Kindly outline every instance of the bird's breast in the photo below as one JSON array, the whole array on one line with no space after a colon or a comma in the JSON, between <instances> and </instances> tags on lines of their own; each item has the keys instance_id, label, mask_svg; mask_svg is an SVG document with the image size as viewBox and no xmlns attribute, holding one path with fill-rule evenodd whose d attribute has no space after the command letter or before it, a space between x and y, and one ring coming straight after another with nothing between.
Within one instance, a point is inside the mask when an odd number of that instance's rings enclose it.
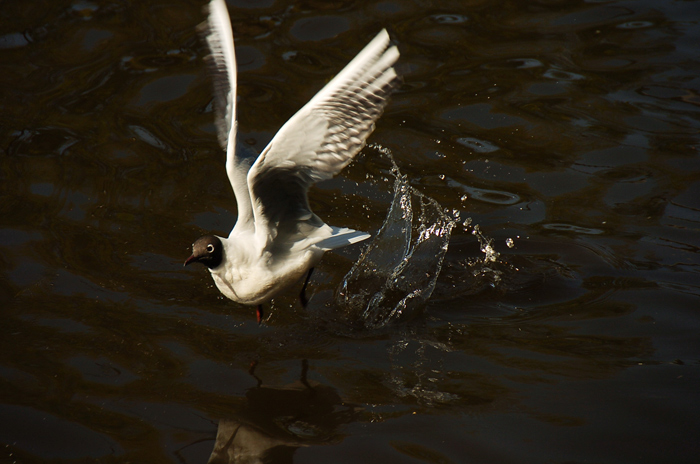
<instances>
[{"instance_id":1,"label":"bird's breast","mask_svg":"<svg viewBox=\"0 0 700 464\"><path fill-rule=\"evenodd\" d=\"M212 276L216 285L224 296L239 303L249 305L256 305L266 302L287 290L301 279L318 260L323 253L318 253L308 250L292 258L288 257L282 262L271 262L267 260L261 260L249 266L222 266L223 269L211 270Z\"/></svg>"}]
</instances>

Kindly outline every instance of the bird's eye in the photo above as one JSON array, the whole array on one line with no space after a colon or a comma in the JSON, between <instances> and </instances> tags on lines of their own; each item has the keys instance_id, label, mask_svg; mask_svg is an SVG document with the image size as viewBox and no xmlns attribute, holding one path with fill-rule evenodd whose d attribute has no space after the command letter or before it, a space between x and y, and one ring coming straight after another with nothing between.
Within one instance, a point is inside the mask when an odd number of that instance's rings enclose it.
<instances>
[{"instance_id":1,"label":"bird's eye","mask_svg":"<svg viewBox=\"0 0 700 464\"><path fill-rule=\"evenodd\" d=\"M208 244L206 248L209 253L212 253L214 250L214 246L212 244Z\"/></svg>"}]
</instances>

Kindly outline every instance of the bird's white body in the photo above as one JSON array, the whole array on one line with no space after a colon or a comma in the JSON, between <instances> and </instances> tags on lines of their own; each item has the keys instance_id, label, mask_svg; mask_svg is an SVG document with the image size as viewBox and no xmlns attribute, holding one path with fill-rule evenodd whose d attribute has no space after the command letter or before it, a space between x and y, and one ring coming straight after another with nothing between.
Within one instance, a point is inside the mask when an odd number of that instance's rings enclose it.
<instances>
[{"instance_id":1,"label":"bird's white body","mask_svg":"<svg viewBox=\"0 0 700 464\"><path fill-rule=\"evenodd\" d=\"M209 61L215 86L219 140L227 152L226 170L236 197L238 212L237 223L228 237L218 237L222 244L221 261L209 267L217 287L227 298L243 304L256 305L269 300L296 283L320 260L325 251L362 241L370 236L366 233L327 225L311 211L306 195L309 187L315 182L333 177L345 167L363 147L397 82L397 76L392 66L400 56L396 47L390 46L388 33L384 29L330 82L283 126L259 156L250 156L236 150L236 63L230 20L223 0L211 0L206 26L205 36L211 51Z\"/></svg>"},{"instance_id":2,"label":"bird's white body","mask_svg":"<svg viewBox=\"0 0 700 464\"><path fill-rule=\"evenodd\" d=\"M269 300L300 280L322 257L324 250L312 245L281 257L275 258L272 253L251 247L247 249L236 245L251 237L244 235L240 237L233 236L222 240L225 258L220 266L210 270L215 283L220 291L229 299L243 304L254 305L260 304Z\"/></svg>"}]
</instances>

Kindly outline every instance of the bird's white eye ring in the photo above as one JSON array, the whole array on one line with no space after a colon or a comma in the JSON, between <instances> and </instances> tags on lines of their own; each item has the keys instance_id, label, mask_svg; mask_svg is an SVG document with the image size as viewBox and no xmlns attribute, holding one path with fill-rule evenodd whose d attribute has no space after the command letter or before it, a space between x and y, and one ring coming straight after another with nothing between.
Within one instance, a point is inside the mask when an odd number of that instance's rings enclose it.
<instances>
[{"instance_id":1,"label":"bird's white eye ring","mask_svg":"<svg viewBox=\"0 0 700 464\"><path fill-rule=\"evenodd\" d=\"M207 247L206 246L208 252L210 253L214 251L214 246L212 244L208 244Z\"/></svg>"}]
</instances>

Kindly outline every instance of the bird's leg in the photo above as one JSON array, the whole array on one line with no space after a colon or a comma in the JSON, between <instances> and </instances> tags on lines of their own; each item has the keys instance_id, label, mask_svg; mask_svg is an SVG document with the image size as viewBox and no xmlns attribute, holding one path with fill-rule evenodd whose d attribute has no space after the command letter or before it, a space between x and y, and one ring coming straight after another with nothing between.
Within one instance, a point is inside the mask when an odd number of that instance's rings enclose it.
<instances>
[{"instance_id":1,"label":"bird's leg","mask_svg":"<svg viewBox=\"0 0 700 464\"><path fill-rule=\"evenodd\" d=\"M300 293L299 298L303 308L307 308L306 307L308 303L308 299L306 298L305 291L306 289L311 276L314 270L313 266L312 268L310 268L308 272Z\"/></svg>"},{"instance_id":2,"label":"bird's leg","mask_svg":"<svg viewBox=\"0 0 700 464\"><path fill-rule=\"evenodd\" d=\"M264 313L262 304L259 304L256 311L257 321L259 325L261 324Z\"/></svg>"},{"instance_id":3,"label":"bird's leg","mask_svg":"<svg viewBox=\"0 0 700 464\"><path fill-rule=\"evenodd\" d=\"M258 360L254 360L250 363L250 367L248 372L252 377L256 379L257 383L257 387L260 387L262 384L262 380L255 374L255 370L258 364Z\"/></svg>"},{"instance_id":4,"label":"bird's leg","mask_svg":"<svg viewBox=\"0 0 700 464\"><path fill-rule=\"evenodd\" d=\"M308 360L303 358L302 363L302 368L300 378L300 382L311 392L311 396L315 395L315 391L313 387L311 387L307 380L308 366Z\"/></svg>"}]
</instances>

